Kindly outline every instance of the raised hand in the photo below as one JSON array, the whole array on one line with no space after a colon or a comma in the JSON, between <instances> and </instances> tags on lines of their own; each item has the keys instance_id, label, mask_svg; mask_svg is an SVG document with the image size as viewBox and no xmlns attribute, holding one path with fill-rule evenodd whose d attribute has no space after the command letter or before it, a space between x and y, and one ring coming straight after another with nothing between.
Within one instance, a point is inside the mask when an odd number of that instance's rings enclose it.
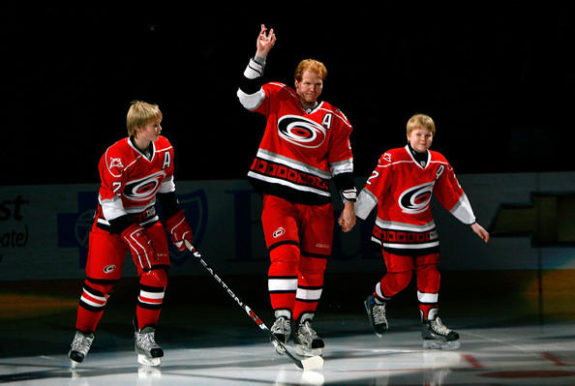
<instances>
[{"instance_id":1,"label":"raised hand","mask_svg":"<svg viewBox=\"0 0 575 386\"><path fill-rule=\"evenodd\" d=\"M256 56L261 58L266 59L269 52L274 45L276 41L276 37L273 28L268 31L267 27L262 23L260 32L257 39L257 44Z\"/></svg>"}]
</instances>

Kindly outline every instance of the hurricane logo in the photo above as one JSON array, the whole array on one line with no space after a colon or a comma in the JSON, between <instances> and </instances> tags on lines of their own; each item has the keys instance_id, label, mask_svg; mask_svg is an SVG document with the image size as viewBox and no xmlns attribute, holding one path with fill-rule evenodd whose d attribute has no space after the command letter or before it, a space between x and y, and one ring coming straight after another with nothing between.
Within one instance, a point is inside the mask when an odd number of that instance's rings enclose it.
<instances>
[{"instance_id":1,"label":"hurricane logo","mask_svg":"<svg viewBox=\"0 0 575 386\"><path fill-rule=\"evenodd\" d=\"M399 199L399 204L403 212L409 214L417 214L426 211L428 208L431 200L434 182L430 182L408 189L402 193Z\"/></svg>"},{"instance_id":2,"label":"hurricane logo","mask_svg":"<svg viewBox=\"0 0 575 386\"><path fill-rule=\"evenodd\" d=\"M273 232L273 238L277 238L285 234L286 231L285 230L283 227L279 227L276 231Z\"/></svg>"},{"instance_id":3,"label":"hurricane logo","mask_svg":"<svg viewBox=\"0 0 575 386\"><path fill-rule=\"evenodd\" d=\"M145 201L153 197L159 188L160 184L163 179L165 175L165 171L160 171L144 178L139 180L133 181L129 181L126 185L123 194L131 200L136 201Z\"/></svg>"},{"instance_id":4,"label":"hurricane logo","mask_svg":"<svg viewBox=\"0 0 575 386\"><path fill-rule=\"evenodd\" d=\"M277 125L279 134L282 138L296 145L307 148L318 148L323 144L326 138L326 129L318 123L300 116L291 115L287 115L280 118Z\"/></svg>"}]
</instances>

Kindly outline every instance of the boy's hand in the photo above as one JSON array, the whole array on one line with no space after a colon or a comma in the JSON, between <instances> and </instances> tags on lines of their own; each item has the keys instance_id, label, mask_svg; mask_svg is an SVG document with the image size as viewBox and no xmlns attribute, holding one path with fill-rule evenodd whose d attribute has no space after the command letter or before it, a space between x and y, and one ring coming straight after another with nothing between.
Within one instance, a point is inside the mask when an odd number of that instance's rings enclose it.
<instances>
[{"instance_id":1,"label":"boy's hand","mask_svg":"<svg viewBox=\"0 0 575 386\"><path fill-rule=\"evenodd\" d=\"M474 233L476 233L483 241L487 243L489 239L489 234L480 224L476 223L475 223L471 225L471 227Z\"/></svg>"},{"instance_id":2,"label":"boy's hand","mask_svg":"<svg viewBox=\"0 0 575 386\"><path fill-rule=\"evenodd\" d=\"M352 230L356 223L356 218L354 210L354 202L347 202L344 204L344 208L338 220L338 224L340 225L343 232L348 232Z\"/></svg>"}]
</instances>

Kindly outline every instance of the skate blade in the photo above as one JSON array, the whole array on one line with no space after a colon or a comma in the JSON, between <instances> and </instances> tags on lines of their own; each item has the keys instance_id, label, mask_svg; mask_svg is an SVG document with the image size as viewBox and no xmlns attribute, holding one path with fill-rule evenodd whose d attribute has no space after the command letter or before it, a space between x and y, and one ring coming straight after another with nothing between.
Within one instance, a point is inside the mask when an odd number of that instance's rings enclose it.
<instances>
[{"instance_id":1,"label":"skate blade","mask_svg":"<svg viewBox=\"0 0 575 386\"><path fill-rule=\"evenodd\" d=\"M149 380L160 379L162 376L161 370L159 368L148 366L143 366L138 369L138 379L141 380Z\"/></svg>"},{"instance_id":2,"label":"skate blade","mask_svg":"<svg viewBox=\"0 0 575 386\"><path fill-rule=\"evenodd\" d=\"M141 354L138 354L137 359L138 363L141 365L145 366L156 367L160 366L161 360L161 358L149 358L145 355Z\"/></svg>"},{"instance_id":3,"label":"skate blade","mask_svg":"<svg viewBox=\"0 0 575 386\"><path fill-rule=\"evenodd\" d=\"M423 348L426 349L430 349L451 350L456 350L460 348L460 341L458 340L456 341L446 342L434 340L424 340L423 343Z\"/></svg>"},{"instance_id":4,"label":"skate blade","mask_svg":"<svg viewBox=\"0 0 575 386\"><path fill-rule=\"evenodd\" d=\"M70 360L70 367L71 369L75 369L80 363L81 362L77 362L71 359Z\"/></svg>"},{"instance_id":5,"label":"skate blade","mask_svg":"<svg viewBox=\"0 0 575 386\"><path fill-rule=\"evenodd\" d=\"M389 325L387 325L384 327L379 331L374 328L374 332L378 338L383 338L385 334L389 329Z\"/></svg>"}]
</instances>

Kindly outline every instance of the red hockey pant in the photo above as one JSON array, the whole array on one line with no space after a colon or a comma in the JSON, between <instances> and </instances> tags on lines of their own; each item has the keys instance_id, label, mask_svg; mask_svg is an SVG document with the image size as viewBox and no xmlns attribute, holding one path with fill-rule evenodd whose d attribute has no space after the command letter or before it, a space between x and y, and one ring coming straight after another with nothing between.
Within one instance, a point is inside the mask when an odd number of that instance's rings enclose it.
<instances>
[{"instance_id":1,"label":"red hockey pant","mask_svg":"<svg viewBox=\"0 0 575 386\"><path fill-rule=\"evenodd\" d=\"M86 267L86 274L77 314L76 329L87 333L95 331L102 316L109 297L112 293L116 284L120 280L126 256L129 250L120 237L94 225L90 233L88 257ZM137 301L136 310L137 329L147 326L155 326L158 322L168 279L167 271L170 263L166 233L164 227L159 221L144 230L150 239L159 259L158 264L148 271L144 271L137 259L133 259L138 274L140 289Z\"/></svg>"},{"instance_id":2,"label":"red hockey pant","mask_svg":"<svg viewBox=\"0 0 575 386\"><path fill-rule=\"evenodd\" d=\"M270 258L270 264L268 272L268 288L272 307L276 316L284 316L291 317L296 320L313 318L322 294L324 281L324 274L328 258L331 254L334 228L334 214L332 204L316 205L295 204L276 196L264 195L263 201L262 222L264 235Z\"/></svg>"},{"instance_id":3,"label":"red hockey pant","mask_svg":"<svg viewBox=\"0 0 575 386\"><path fill-rule=\"evenodd\" d=\"M440 273L436 266L439 261L439 253L417 256L412 256L398 255L382 250L382 254L386 265L387 271L376 287L375 295L381 300L387 301L404 289L410 284L412 277L414 271L416 275L417 294L421 315L423 319L427 319L430 315L430 310L435 309L436 313L438 306L438 294L440 286Z\"/></svg>"}]
</instances>

